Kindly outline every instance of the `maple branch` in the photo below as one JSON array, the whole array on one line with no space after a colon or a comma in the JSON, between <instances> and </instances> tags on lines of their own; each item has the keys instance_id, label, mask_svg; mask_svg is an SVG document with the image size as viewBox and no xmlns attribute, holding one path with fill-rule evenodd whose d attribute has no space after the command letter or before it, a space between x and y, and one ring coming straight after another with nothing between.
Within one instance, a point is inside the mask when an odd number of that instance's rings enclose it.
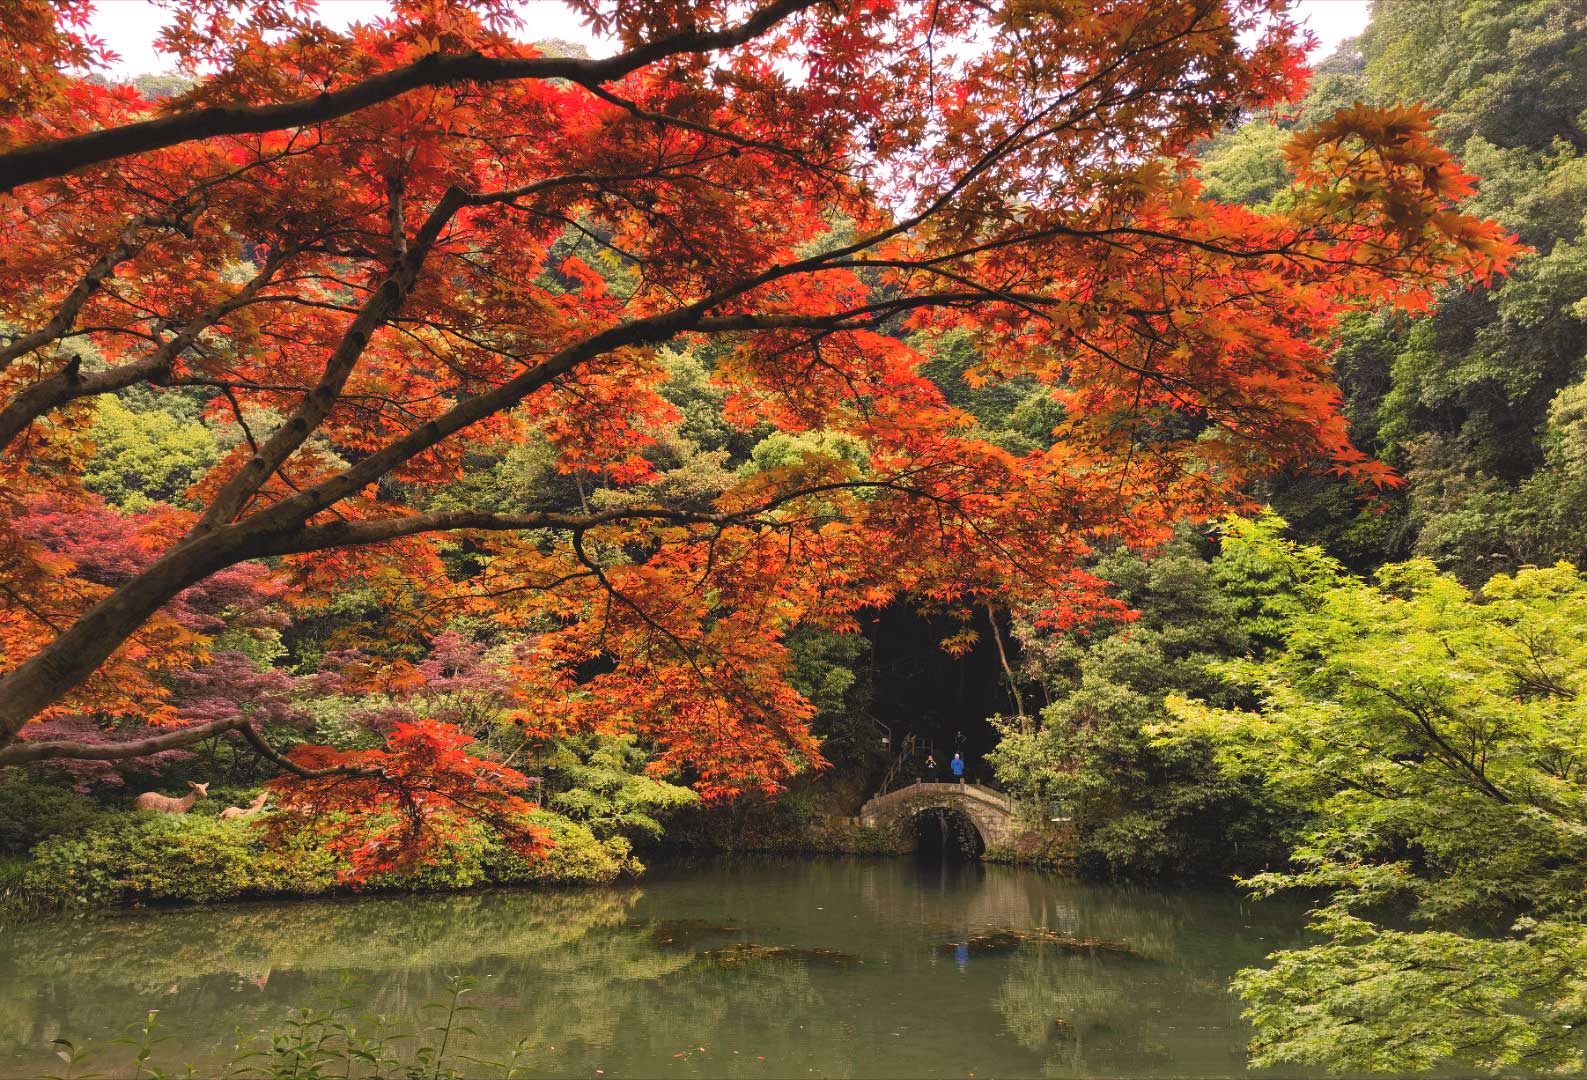
<instances>
[{"instance_id":1,"label":"maple branch","mask_svg":"<svg viewBox=\"0 0 1587 1080\"><path fill-rule=\"evenodd\" d=\"M180 355L195 344L203 331L213 326L227 315L254 302L260 291L298 249L285 248L272 251L261 268L237 293L214 304L187 322L177 334L142 359L84 375L76 363L70 363L54 374L29 386L0 408L0 454L33 422L50 411L80 398L111 393L144 381L157 381L168 372Z\"/></svg>"},{"instance_id":2,"label":"maple branch","mask_svg":"<svg viewBox=\"0 0 1587 1080\"><path fill-rule=\"evenodd\" d=\"M216 735L251 727L251 722L245 717L233 717L205 724L171 729L162 734L138 740L119 743L91 743L61 740L39 741L16 741L0 749L0 768L60 758L83 760L116 761L142 757L187 746Z\"/></svg>"},{"instance_id":3,"label":"maple branch","mask_svg":"<svg viewBox=\"0 0 1587 1080\"><path fill-rule=\"evenodd\" d=\"M653 616L631 597L616 587L599 563L589 555L584 543L584 529L575 529L571 538L573 550L578 561L590 571L606 594L634 612L645 624L672 644L704 686L724 698L728 696L729 689L715 681L701 666L694 650L672 630ZM765 707L753 690L740 675L735 680L743 689L748 700L769 724L779 727L775 713Z\"/></svg>"},{"instance_id":4,"label":"maple branch","mask_svg":"<svg viewBox=\"0 0 1587 1080\"><path fill-rule=\"evenodd\" d=\"M305 768L279 752L246 717L233 717L204 724L175 728L158 735L120 743L93 743L69 740L16 741L0 749L0 769L58 759L109 761L125 761L189 746L218 735L236 732L261 755L282 769L303 778L312 779L340 776L380 776L379 771L355 766L336 766L319 769Z\"/></svg>"},{"instance_id":5,"label":"maple branch","mask_svg":"<svg viewBox=\"0 0 1587 1080\"><path fill-rule=\"evenodd\" d=\"M199 217L214 203L213 192L222 185L234 182L258 168L290 158L311 153L310 149L291 148L265 155L228 173L207 179L170 201L160 212L134 215L122 229L114 246L99 257L58 306L51 318L42 326L10 341L0 349L0 372L20 356L67 335L88 299L108 280L112 278L117 267L142 251L149 241L140 235L150 226L163 226L182 233L191 239Z\"/></svg>"},{"instance_id":6,"label":"maple branch","mask_svg":"<svg viewBox=\"0 0 1587 1080\"><path fill-rule=\"evenodd\" d=\"M40 610L23 595L18 593L10 584L0 580L0 589L25 611L40 623L57 633L61 633L63 629L60 625Z\"/></svg>"},{"instance_id":7,"label":"maple branch","mask_svg":"<svg viewBox=\"0 0 1587 1080\"><path fill-rule=\"evenodd\" d=\"M336 776L365 776L376 777L385 775L378 770L352 766L334 766L317 769L306 768L293 761L270 744L251 722L246 722L237 729L245 740L260 754L284 770L304 779L315 779Z\"/></svg>"},{"instance_id":8,"label":"maple branch","mask_svg":"<svg viewBox=\"0 0 1587 1080\"><path fill-rule=\"evenodd\" d=\"M37 181L58 177L88 166L195 140L225 135L256 134L330 121L419 88L465 82L484 84L509 81L562 79L590 90L663 59L684 54L709 52L744 45L791 15L815 5L819 0L774 0L733 26L717 30L685 30L645 43L613 57L598 59L571 57L496 57L474 52L455 54L432 53L404 66L336 90L286 102L261 105L222 105L39 143L0 154L0 194Z\"/></svg>"},{"instance_id":9,"label":"maple branch","mask_svg":"<svg viewBox=\"0 0 1587 1080\"><path fill-rule=\"evenodd\" d=\"M245 546L245 538L233 533L210 533L178 544L95 604L48 645L0 676L0 749L15 741L23 726L59 695L63 687L76 686L116 650L149 616L188 587L225 568L252 557Z\"/></svg>"},{"instance_id":10,"label":"maple branch","mask_svg":"<svg viewBox=\"0 0 1587 1080\"><path fill-rule=\"evenodd\" d=\"M753 138L677 116L645 108L633 101L600 86L589 86L589 91L596 96L623 109L637 119L646 120L658 125L667 126L723 141L743 149L757 150L773 156L783 157L818 174L829 168L812 162L807 155L778 143Z\"/></svg>"},{"instance_id":11,"label":"maple branch","mask_svg":"<svg viewBox=\"0 0 1587 1080\"><path fill-rule=\"evenodd\" d=\"M587 361L626 346L658 344L690 331L726 332L779 327L830 328L857 314L879 309L900 310L925 304L970 299L964 294L940 294L925 298L902 298L819 317L744 314L707 318L707 312L751 287L741 282L681 308L620 323L553 354L540 364L483 393L464 399L447 411L365 457L347 470L242 519L245 525L283 537L321 510L333 505L460 430L512 406ZM357 321L327 366L327 376L299 409L316 424L327 414L352 367L339 370L338 363L354 363L368 339ZM509 201L521 190L471 194L452 189L432 216L432 221L450 202L465 201L472 205ZM196 529L213 528L233 517L243 502L221 506L224 489ZM815 256L751 278L761 284L820 266L822 256ZM252 493L269 473L259 464L273 457L270 446L244 469L256 471L249 488L240 475L227 486ZM289 453L308 436L313 427L292 428L291 420L271 440L282 439ZM387 290L385 282L360 315L360 322L372 325L371 308ZM429 245L416 240L407 258L421 261ZM306 406L318 400L323 402L310 411Z\"/></svg>"},{"instance_id":12,"label":"maple branch","mask_svg":"<svg viewBox=\"0 0 1587 1080\"><path fill-rule=\"evenodd\" d=\"M0 371L4 371L16 359L35 349L56 340L69 329L88 300L113 273L116 267L134 255L145 243L141 235L146 226L164 220L155 216L139 214L133 217L121 231L114 246L100 256L58 306L51 318L41 326L12 340L0 350Z\"/></svg>"},{"instance_id":13,"label":"maple branch","mask_svg":"<svg viewBox=\"0 0 1587 1080\"><path fill-rule=\"evenodd\" d=\"M447 190L385 279L375 288L329 357L319 382L300 402L287 419L229 481L223 485L189 535L210 531L230 521L265 481L306 441L335 405L346 382L374 334L398 312L413 287L425 259L454 215L467 203L469 194L454 186Z\"/></svg>"},{"instance_id":14,"label":"maple branch","mask_svg":"<svg viewBox=\"0 0 1587 1080\"><path fill-rule=\"evenodd\" d=\"M448 188L411 241L404 243L392 269L369 296L327 360L319 382L301 400L284 423L221 488L189 535L211 531L231 521L246 505L257 490L298 449L321 424L341 398L343 388L376 331L397 318L428 256L455 215L463 208L515 203L520 198L560 187L599 182L608 178L595 174L578 173L553 177L516 187L488 192L470 192L455 186ZM401 232L395 220L391 226L394 232Z\"/></svg>"},{"instance_id":15,"label":"maple branch","mask_svg":"<svg viewBox=\"0 0 1587 1080\"><path fill-rule=\"evenodd\" d=\"M581 533L605 525L637 520L658 521L681 525L755 525L776 526L780 523L763 516L801 498L840 491L883 490L938 502L942 499L906 481L908 473L896 477L829 482L796 487L749 507L736 510L709 512L659 506L617 508L580 514L558 512L504 513L462 509L363 521L341 520L308 527L257 547L255 557L306 553L325 549L376 544L427 533L458 531L522 531L544 529Z\"/></svg>"},{"instance_id":16,"label":"maple branch","mask_svg":"<svg viewBox=\"0 0 1587 1080\"><path fill-rule=\"evenodd\" d=\"M375 544L427 533L454 531L518 531L544 529L578 532L626 520L655 520L678 524L722 524L752 515L695 512L658 507L607 510L586 514L547 513L504 514L470 510L454 510L367 521L336 521L305 528L265 547L262 553L270 555L300 554L329 548Z\"/></svg>"}]
</instances>

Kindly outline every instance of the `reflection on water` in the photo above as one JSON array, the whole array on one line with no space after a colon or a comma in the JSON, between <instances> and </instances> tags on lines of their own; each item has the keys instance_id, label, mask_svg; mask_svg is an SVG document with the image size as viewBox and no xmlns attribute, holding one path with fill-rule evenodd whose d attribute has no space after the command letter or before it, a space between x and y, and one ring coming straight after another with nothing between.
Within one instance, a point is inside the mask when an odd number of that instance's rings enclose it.
<instances>
[{"instance_id":1,"label":"reflection on water","mask_svg":"<svg viewBox=\"0 0 1587 1080\"><path fill-rule=\"evenodd\" d=\"M49 1041L60 1037L101 1047L92 1062L103 1072L120 1066L127 1050L107 1042L154 1008L171 1036L158 1055L164 1065L215 1064L244 1034L266 1029L352 973L364 1011L416 1019L422 1004L443 997L451 973L475 975L478 1037L461 1052L486 1057L525 1036L535 1047L533 1066L544 1074L630 1076L934 1076L1221 1075L1242 1069L1244 1032L1225 986L1232 971L1295 939L1301 919L1296 909L1254 908L1235 895L1086 887L1020 869L911 861L757 860L662 864L639 887L565 892L513 891L174 910L30 923L12 929L0 946L0 1075L27 1076L54 1068ZM1040 941L988 951L943 946L998 928L1040 929L1128 944L1132 952L1086 952Z\"/></svg>"}]
</instances>

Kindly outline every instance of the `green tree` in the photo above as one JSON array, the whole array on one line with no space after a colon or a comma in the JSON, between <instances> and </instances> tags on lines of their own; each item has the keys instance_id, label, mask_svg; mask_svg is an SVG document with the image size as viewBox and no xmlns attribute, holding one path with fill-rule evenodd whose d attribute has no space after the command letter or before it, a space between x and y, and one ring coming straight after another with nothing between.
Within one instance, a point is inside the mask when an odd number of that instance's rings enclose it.
<instances>
[{"instance_id":1,"label":"green tree","mask_svg":"<svg viewBox=\"0 0 1587 1080\"><path fill-rule=\"evenodd\" d=\"M870 641L860 634L839 634L802 625L791 632L786 640L794 661L793 684L818 710L812 728L823 738L823 753L840 768L862 768L875 764L884 730L876 720L872 707L874 684L872 677Z\"/></svg>"},{"instance_id":2,"label":"green tree","mask_svg":"<svg viewBox=\"0 0 1587 1080\"><path fill-rule=\"evenodd\" d=\"M1123 551L1105 558L1093 568L1139 616L1131 622L1056 635L1045 634L1027 621L1015 625L1023 647L1023 673L1048 702L1034 721L1000 721L1001 741L989 758L1000 780L1073 833L1066 846L1077 868L1086 874L1113 877L1209 877L1261 866L1280 854L1292 811L1250 778L1221 773L1213 767L1211 742L1195 739L1155 743L1152 730L1169 720L1163 702L1168 693L1188 693L1233 705L1242 694L1208 667L1214 662L1261 648L1286 614L1287 572L1237 545L1208 560L1202 542L1187 534L1150 560ZM1283 526L1274 519L1256 527L1271 531Z\"/></svg>"},{"instance_id":3,"label":"green tree","mask_svg":"<svg viewBox=\"0 0 1587 1080\"><path fill-rule=\"evenodd\" d=\"M586 826L599 840L616 837L657 839L662 835L664 818L681 808L697 804L700 798L689 788L669 783L646 774L645 768L651 756L630 736L585 735L557 740L538 756L548 776L548 804L558 812Z\"/></svg>"},{"instance_id":4,"label":"green tree","mask_svg":"<svg viewBox=\"0 0 1587 1080\"><path fill-rule=\"evenodd\" d=\"M84 485L120 509L132 512L146 509L154 502L184 505L184 492L218 460L219 452L211 432L196 418L196 410L181 408L189 402L179 398L174 407L146 392L129 395L127 400L107 396L99 401L91 431L96 450L84 473Z\"/></svg>"},{"instance_id":5,"label":"green tree","mask_svg":"<svg viewBox=\"0 0 1587 1080\"><path fill-rule=\"evenodd\" d=\"M1289 113L1258 116L1203 147L1203 180L1217 199L1254 205L1283 204L1289 179L1276 149L1286 130L1356 101L1420 100L1438 109L1441 138L1482 181L1466 209L1495 217L1536 250L1495 287L1445 291L1432 317L1411 323L1381 315L1353 315L1339 330L1333 353L1357 444L1395 464L1409 483L1397 497L1369 497L1338 482L1315 477L1288 478L1260 492L1305 534L1360 570L1412 555L1427 555L1471 584L1530 563L1587 559L1580 521L1587 518L1587 488L1561 478L1549 458L1555 399L1587 374L1587 7L1578 0L1424 0L1376 5L1367 31L1320 64L1310 94Z\"/></svg>"},{"instance_id":6,"label":"green tree","mask_svg":"<svg viewBox=\"0 0 1587 1080\"><path fill-rule=\"evenodd\" d=\"M1257 536L1243 540L1292 565L1300 585L1283 647L1265 658L1223 663L1219 672L1260 698L1255 708L1232 708L1211 699L1170 698L1176 721L1158 735L1162 745L1214 746L1225 778L1260 782L1277 798L1311 808L1314 824L1294 849L1293 869L1256 875L1247 882L1260 896L1298 887L1324 897L1313 915L1324 944L1276 953L1269 968L1245 970L1236 982L1255 1027L1254 1059L1261 1066L1303 1065L1355 1070L1403 1070L1450 1062L1467 1067L1582 1068L1587 1003L1587 731L1587 580L1568 564L1497 576L1475 593L1425 559L1384 567L1370 583L1345 574L1318 552Z\"/></svg>"}]
</instances>

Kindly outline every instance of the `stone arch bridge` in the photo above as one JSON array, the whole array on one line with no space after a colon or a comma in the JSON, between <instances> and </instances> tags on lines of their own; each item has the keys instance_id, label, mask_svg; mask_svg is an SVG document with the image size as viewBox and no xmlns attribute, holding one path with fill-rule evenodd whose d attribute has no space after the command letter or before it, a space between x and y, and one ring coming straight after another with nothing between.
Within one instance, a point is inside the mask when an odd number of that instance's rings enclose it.
<instances>
[{"instance_id":1,"label":"stone arch bridge","mask_svg":"<svg viewBox=\"0 0 1587 1080\"><path fill-rule=\"evenodd\" d=\"M971 822L980 834L986 848L1008 845L1015 833L1014 803L1005 795L980 785L939 782L918 782L874 797L861 807L858 819L862 825L890 832L902 833L913 818L925 811L942 808L959 811Z\"/></svg>"}]
</instances>

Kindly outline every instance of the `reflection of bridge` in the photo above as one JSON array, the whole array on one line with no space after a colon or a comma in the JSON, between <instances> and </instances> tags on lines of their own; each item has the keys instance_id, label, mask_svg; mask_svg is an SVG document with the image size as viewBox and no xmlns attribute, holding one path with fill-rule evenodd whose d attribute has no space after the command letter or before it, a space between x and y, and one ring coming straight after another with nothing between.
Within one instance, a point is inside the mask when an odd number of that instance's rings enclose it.
<instances>
[{"instance_id":1,"label":"reflection of bridge","mask_svg":"<svg viewBox=\"0 0 1587 1080\"><path fill-rule=\"evenodd\" d=\"M1008 797L989 788L973 784L918 782L914 784L875 796L861 807L859 818L862 825L889 830L902 830L915 816L924 811L941 808L959 811L967 817L979 832L987 848L1007 844L1014 836L1014 804Z\"/></svg>"}]
</instances>

